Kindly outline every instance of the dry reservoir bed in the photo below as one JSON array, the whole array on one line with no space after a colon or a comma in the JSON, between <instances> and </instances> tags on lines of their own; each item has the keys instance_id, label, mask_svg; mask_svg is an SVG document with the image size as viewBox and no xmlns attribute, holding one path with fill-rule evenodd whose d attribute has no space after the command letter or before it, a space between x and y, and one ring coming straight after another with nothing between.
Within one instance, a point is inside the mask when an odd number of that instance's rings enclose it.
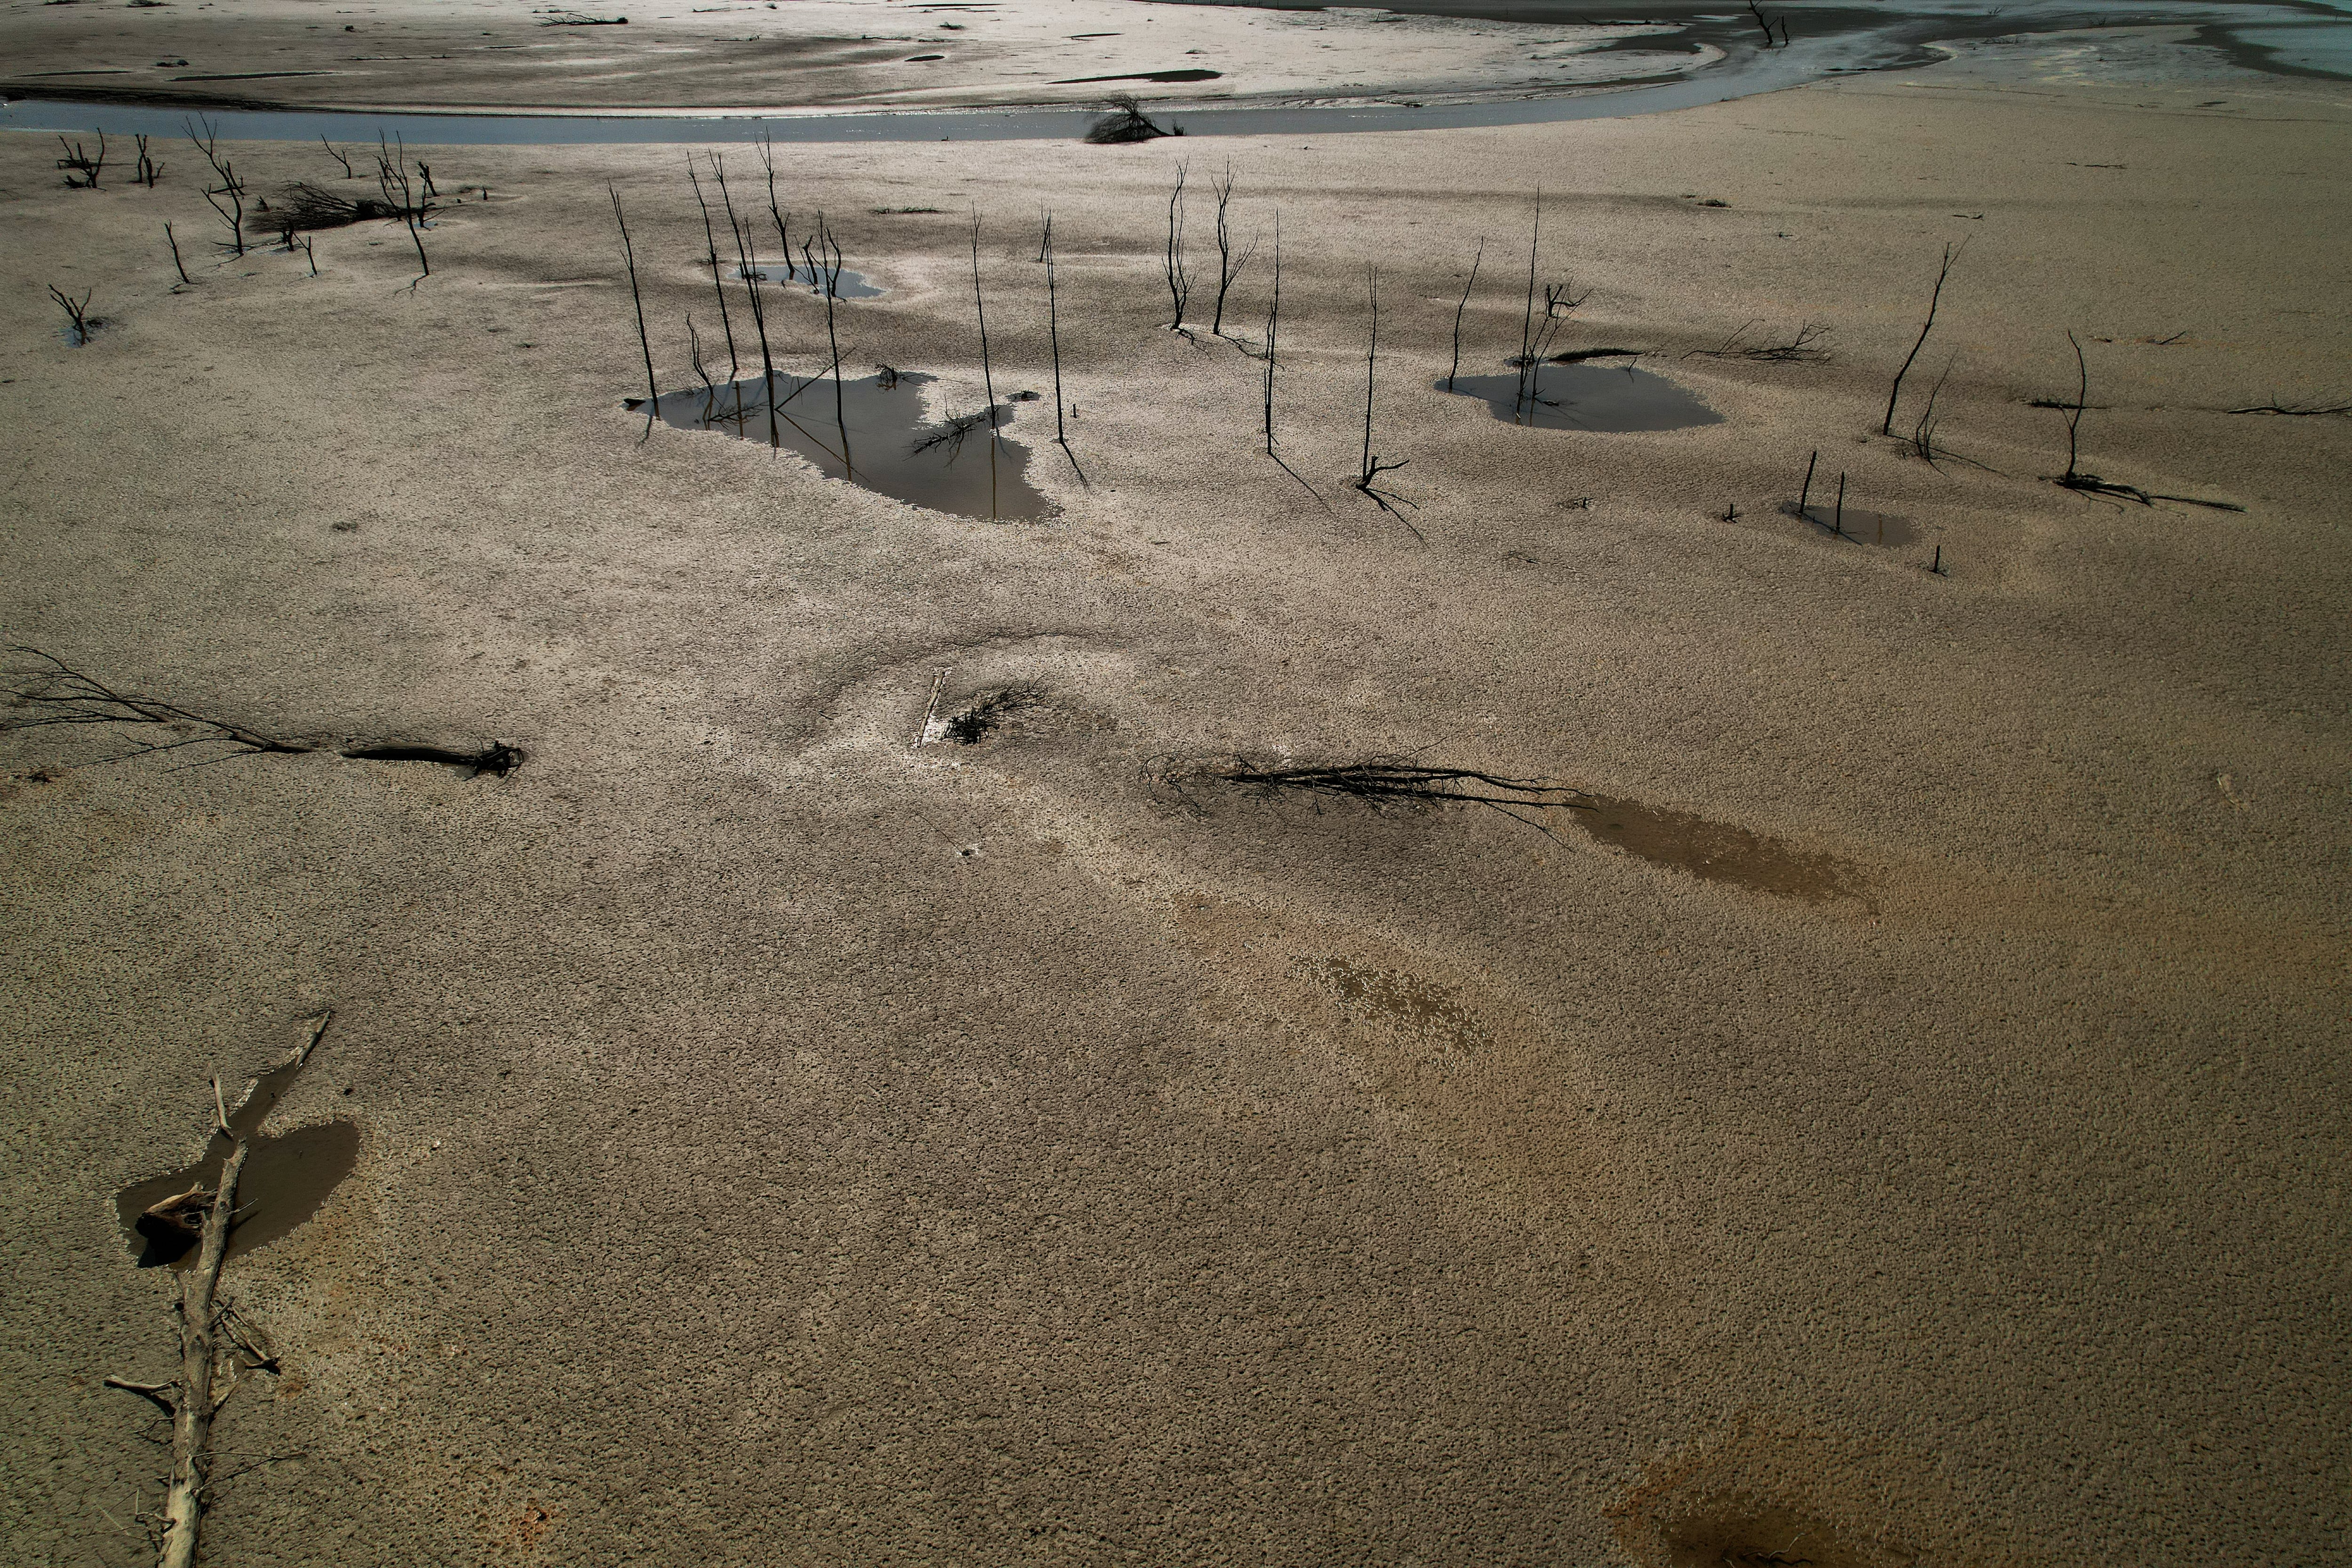
<instances>
[{"instance_id":1,"label":"dry reservoir bed","mask_svg":"<svg viewBox=\"0 0 2352 1568\"><path fill-rule=\"evenodd\" d=\"M226 1261L222 1286L273 1347L221 1410L208 1557L255 1563L2304 1563L2336 1550L2344 1510L2340 1154L2346 932L2345 420L2226 411L2343 401L2346 109L2325 90L1999 89L1927 76L1874 79L1644 120L1399 136L791 149L775 177L794 235L819 211L868 298L786 282L755 154L725 151L756 256L702 221L677 149L416 148L444 195L418 230L379 217L224 256L190 146L157 144L158 184L64 189L53 143L6 139L6 634L103 684L90 718L5 735L9 980L5 1515L14 1562L131 1561L157 1462L147 1405L100 1380L167 1376L172 1278L125 1239L146 1180L202 1169L215 1106L334 1014L314 1056L251 1112L265 1137L353 1128L352 1163L265 1189L316 1212ZM897 443L964 417L961 456L1016 450L1034 515L919 506L709 413L803 386L858 467L854 385ZM302 182L359 192L315 145L228 149L253 203ZM1616 432L1553 414L1580 381L1705 411ZM1168 203L1186 158L1187 333L1169 330ZM1257 254L1222 291L1211 187L1232 158L1228 235ZM606 181L627 211L652 361L649 389ZM1945 247L1966 240L1889 420ZM747 321L742 260L759 270L771 379ZM1283 276L1265 449L1275 212ZM97 323L77 345L49 284Z\"/></svg>"}]
</instances>

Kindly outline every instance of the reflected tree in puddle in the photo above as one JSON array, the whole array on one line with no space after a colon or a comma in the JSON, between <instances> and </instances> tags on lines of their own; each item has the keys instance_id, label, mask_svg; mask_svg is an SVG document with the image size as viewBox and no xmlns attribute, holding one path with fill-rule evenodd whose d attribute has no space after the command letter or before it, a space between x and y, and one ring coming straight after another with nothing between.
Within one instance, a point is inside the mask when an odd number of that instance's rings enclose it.
<instances>
[{"instance_id":1,"label":"reflected tree in puddle","mask_svg":"<svg viewBox=\"0 0 2352 1568\"><path fill-rule=\"evenodd\" d=\"M1622 368L1580 363L1544 363L1532 373L1456 377L1433 383L1436 389L1485 400L1498 419L1530 427L1616 433L1669 430L1723 423L1725 419L1692 393L1662 375L1628 365Z\"/></svg>"},{"instance_id":2,"label":"reflected tree in puddle","mask_svg":"<svg viewBox=\"0 0 2352 1568\"><path fill-rule=\"evenodd\" d=\"M859 379L801 378L781 372L764 384L761 376L661 395L655 407L661 420L677 428L715 431L797 452L825 474L935 510L986 521L1018 521L1047 515L1052 504L1025 480L1026 449L1001 438L982 438L1013 421L1009 403L941 422L926 421L921 388L936 379L923 374L888 371Z\"/></svg>"}]
</instances>

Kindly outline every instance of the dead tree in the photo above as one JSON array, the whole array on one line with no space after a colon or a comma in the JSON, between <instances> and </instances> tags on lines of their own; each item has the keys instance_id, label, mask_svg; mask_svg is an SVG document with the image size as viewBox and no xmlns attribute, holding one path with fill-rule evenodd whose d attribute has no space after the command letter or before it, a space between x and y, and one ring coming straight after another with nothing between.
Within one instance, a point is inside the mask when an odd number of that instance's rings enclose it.
<instances>
[{"instance_id":1,"label":"dead tree","mask_svg":"<svg viewBox=\"0 0 2352 1568\"><path fill-rule=\"evenodd\" d=\"M78 142L68 142L61 133L58 138L65 155L57 160L57 167L67 172L66 184L70 188L97 190L106 159L106 140L103 131L98 131L99 149L94 158L86 152L84 143Z\"/></svg>"},{"instance_id":2,"label":"dead tree","mask_svg":"<svg viewBox=\"0 0 2352 1568\"><path fill-rule=\"evenodd\" d=\"M775 400L775 376L770 342L765 328L764 303L760 291L761 274L757 261L755 242L751 237L751 221L739 218L731 205L731 197L721 174L719 184L724 207L738 252L740 275L742 279L761 350L762 371L762 402L766 408L771 447L781 446Z\"/></svg>"},{"instance_id":3,"label":"dead tree","mask_svg":"<svg viewBox=\"0 0 2352 1568\"><path fill-rule=\"evenodd\" d=\"M211 1490L211 1425L247 1369L277 1370L277 1358L218 1291L229 1234L240 1217L236 1191L249 1147L247 1137L232 1129L217 1077L212 1082L215 1111L212 1141L228 1143L214 1192L205 1194L200 1185L170 1201L176 1217L201 1215L197 1258L180 1277L178 1302L179 1376L163 1384L147 1384L109 1375L104 1385L137 1394L159 1406L172 1420L172 1467L161 1523L159 1568L192 1568ZM308 1037L286 1065L299 1068L316 1048L332 1017L331 1011L310 1019Z\"/></svg>"},{"instance_id":4,"label":"dead tree","mask_svg":"<svg viewBox=\"0 0 2352 1568\"><path fill-rule=\"evenodd\" d=\"M1549 836L1549 829L1521 812L1596 809L1595 798L1585 791L1547 781L1517 779L1468 768L1418 763L1410 758L1379 757L1349 763L1286 764L1258 763L1239 756L1187 771L1160 765L1159 777L1181 788L1190 778L1241 786L1258 794L1297 793L1309 797L1353 800L1379 808L1395 806L1412 808L1448 804L1482 805Z\"/></svg>"},{"instance_id":5,"label":"dead tree","mask_svg":"<svg viewBox=\"0 0 2352 1568\"><path fill-rule=\"evenodd\" d=\"M1749 321L1717 348L1688 351L1683 357L1737 358L1762 363L1826 363L1832 358L1829 351L1820 346L1820 340L1827 336L1832 329L1811 321L1801 323L1788 342L1745 345L1740 340L1757 321Z\"/></svg>"},{"instance_id":6,"label":"dead tree","mask_svg":"<svg viewBox=\"0 0 2352 1568\"><path fill-rule=\"evenodd\" d=\"M1424 538L1400 509L1415 506L1402 496L1377 487L1381 476L1408 465L1409 459L1383 460L1373 451L1373 424L1379 318L1377 268L1370 269L1368 285L1370 321L1367 359L1367 383L1360 470L1353 487L1376 502L1381 510L1397 518L1418 539Z\"/></svg>"},{"instance_id":7,"label":"dead tree","mask_svg":"<svg viewBox=\"0 0 2352 1568\"><path fill-rule=\"evenodd\" d=\"M241 195L235 191L225 192L207 188L200 192L228 233L228 238L215 242L215 247L221 252L241 258L245 253Z\"/></svg>"},{"instance_id":8,"label":"dead tree","mask_svg":"<svg viewBox=\"0 0 2352 1568\"><path fill-rule=\"evenodd\" d=\"M1182 236L1184 211L1183 198L1189 164L1180 162L1169 202L1167 232L1163 256L1163 275L1171 296L1172 318L1169 327L1180 332L1185 332L1184 320L1192 282L1183 253Z\"/></svg>"},{"instance_id":9,"label":"dead tree","mask_svg":"<svg viewBox=\"0 0 2352 1568\"><path fill-rule=\"evenodd\" d=\"M837 338L835 289L826 286L820 290L824 300L832 375L836 410L836 423L840 437L845 476L856 480L845 419L845 397L841 373L842 354ZM803 239L803 257L808 259L812 276L815 276L817 247L829 248L834 258L835 276L839 268L840 248L833 238L823 213L817 214L817 229L814 241Z\"/></svg>"},{"instance_id":10,"label":"dead tree","mask_svg":"<svg viewBox=\"0 0 2352 1568\"><path fill-rule=\"evenodd\" d=\"M1212 335L1222 336L1222 318L1230 289L1254 257L1257 242L1255 235L1236 262L1228 221L1228 209L1234 184L1230 158L1222 180L1212 180L1216 204L1214 233L1219 257L1219 279L1213 317Z\"/></svg>"},{"instance_id":11,"label":"dead tree","mask_svg":"<svg viewBox=\"0 0 2352 1568\"><path fill-rule=\"evenodd\" d=\"M193 287L193 281L186 273L172 225L167 221L164 225L167 241L181 284Z\"/></svg>"},{"instance_id":12,"label":"dead tree","mask_svg":"<svg viewBox=\"0 0 2352 1568\"><path fill-rule=\"evenodd\" d=\"M1275 400L1282 297L1282 257L1280 238L1280 211L1276 210L1274 227L1273 278L1266 319L1263 388L1263 426L1264 446L1266 456L1311 494L1328 512L1331 507L1316 488L1286 462L1276 448L1275 430Z\"/></svg>"},{"instance_id":13,"label":"dead tree","mask_svg":"<svg viewBox=\"0 0 2352 1568\"><path fill-rule=\"evenodd\" d=\"M87 315L87 309L92 291L88 289L79 299L69 296L54 285L48 285L48 296L67 313L71 341L78 345L86 343L95 324Z\"/></svg>"},{"instance_id":14,"label":"dead tree","mask_svg":"<svg viewBox=\"0 0 2352 1568\"><path fill-rule=\"evenodd\" d=\"M430 268L420 233L429 212L429 205L420 200L407 172L404 146L395 135L394 147L385 148L380 132L378 163L379 185L384 200L395 209L410 235L419 259L422 278L430 276Z\"/></svg>"},{"instance_id":15,"label":"dead tree","mask_svg":"<svg viewBox=\"0 0 2352 1568\"><path fill-rule=\"evenodd\" d=\"M1936 445L1935 437L1937 423L1936 412L1938 397L1958 360L1956 353L1931 387L1927 399L1918 416L1907 443L1913 454L1934 467L1942 452Z\"/></svg>"},{"instance_id":16,"label":"dead tree","mask_svg":"<svg viewBox=\"0 0 2352 1568\"><path fill-rule=\"evenodd\" d=\"M2051 481L2074 492L2104 500L2131 501L2147 507L2162 500L2219 510L2240 512L2246 509L2236 504L2179 495L2146 491L2134 486L2110 481L2079 468L2079 424L2087 406L2087 367L2082 345L2071 330L2066 333L2077 362L2078 384L2076 397L2069 404L2042 399L2040 405L2058 408L2065 417L2068 443L2068 463L2065 472Z\"/></svg>"},{"instance_id":17,"label":"dead tree","mask_svg":"<svg viewBox=\"0 0 2352 1568\"><path fill-rule=\"evenodd\" d=\"M150 136L143 133L135 133L136 160L134 169L134 182L153 189L160 176L161 165L154 162L150 153Z\"/></svg>"},{"instance_id":18,"label":"dead tree","mask_svg":"<svg viewBox=\"0 0 2352 1568\"><path fill-rule=\"evenodd\" d=\"M730 381L740 378L740 362L731 328L731 319L728 309L710 212L689 153L688 169L690 184L696 196L706 232L706 258L719 302L723 332L730 358Z\"/></svg>"},{"instance_id":19,"label":"dead tree","mask_svg":"<svg viewBox=\"0 0 2352 1568\"><path fill-rule=\"evenodd\" d=\"M1161 137L1169 133L1150 120L1142 109L1139 100L1132 93L1113 93L1106 100L1109 110L1090 124L1084 139L1087 143L1101 145L1134 143Z\"/></svg>"},{"instance_id":20,"label":"dead tree","mask_svg":"<svg viewBox=\"0 0 2352 1568\"><path fill-rule=\"evenodd\" d=\"M1966 244L1965 240L1957 246L1948 243L1945 247L1926 320L1910 353L1895 376L1882 425L1881 435L1892 437L1892 424L1904 379L1924 346L1933 328L1942 289L1954 262Z\"/></svg>"},{"instance_id":21,"label":"dead tree","mask_svg":"<svg viewBox=\"0 0 2352 1568\"><path fill-rule=\"evenodd\" d=\"M649 437L657 409L659 395L651 355L639 281L634 263L634 251L617 188L608 180L608 191L619 232L635 312L636 324L647 378L648 391L645 405L647 412L646 437Z\"/></svg>"},{"instance_id":22,"label":"dead tree","mask_svg":"<svg viewBox=\"0 0 2352 1568\"><path fill-rule=\"evenodd\" d=\"M100 761L112 762L211 744L228 745L226 755L265 754L300 755L335 749L344 757L373 761L428 761L503 777L527 758L512 742L493 740L474 750L407 742L384 742L361 738L282 737L153 697L116 689L37 648L18 646L9 651L28 662L0 673L12 716L0 719L0 731L80 726L167 727L173 739L151 742L133 738L131 750Z\"/></svg>"},{"instance_id":23,"label":"dead tree","mask_svg":"<svg viewBox=\"0 0 2352 1568\"><path fill-rule=\"evenodd\" d=\"M333 146L323 134L320 137L323 149L341 166L344 178L357 178L356 174L348 156Z\"/></svg>"},{"instance_id":24,"label":"dead tree","mask_svg":"<svg viewBox=\"0 0 2352 1568\"><path fill-rule=\"evenodd\" d=\"M1056 443L1064 451L1082 486L1087 487L1088 482L1067 441L1064 416L1066 406L1058 333L1058 307L1055 261L1052 240L1052 215L1045 214L1039 255L1045 266L1048 287L1049 332L1056 416Z\"/></svg>"},{"instance_id":25,"label":"dead tree","mask_svg":"<svg viewBox=\"0 0 2352 1568\"><path fill-rule=\"evenodd\" d=\"M971 258L985 399L991 440L992 519L996 512L995 480L996 463L1001 446L997 415L998 405L993 394L992 365L980 261L981 220L975 206L971 215Z\"/></svg>"},{"instance_id":26,"label":"dead tree","mask_svg":"<svg viewBox=\"0 0 2352 1568\"><path fill-rule=\"evenodd\" d=\"M1519 370L1514 405L1515 417L1535 393L1536 365L1539 357L1536 354L1534 306L1537 292L1540 232L1541 190L1539 185L1535 192L1530 244L1530 256L1521 346L1516 363Z\"/></svg>"},{"instance_id":27,"label":"dead tree","mask_svg":"<svg viewBox=\"0 0 2352 1568\"><path fill-rule=\"evenodd\" d=\"M242 181L236 175L232 163L219 155L217 151L218 125L207 117L199 116L184 121L185 132L214 171L224 193L241 195L244 188Z\"/></svg>"},{"instance_id":28,"label":"dead tree","mask_svg":"<svg viewBox=\"0 0 2352 1568\"><path fill-rule=\"evenodd\" d=\"M1459 366L1464 316L1483 259L1484 238L1480 236L1474 256L1474 261L1454 319L1451 360L1444 388L1449 392L1453 391Z\"/></svg>"}]
</instances>

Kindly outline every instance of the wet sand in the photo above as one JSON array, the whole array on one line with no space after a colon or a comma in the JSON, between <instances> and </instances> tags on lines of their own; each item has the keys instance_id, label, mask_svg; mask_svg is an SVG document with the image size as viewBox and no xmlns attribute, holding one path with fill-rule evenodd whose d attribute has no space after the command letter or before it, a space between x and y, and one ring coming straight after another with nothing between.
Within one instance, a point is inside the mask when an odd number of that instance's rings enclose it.
<instances>
[{"instance_id":1,"label":"wet sand","mask_svg":"<svg viewBox=\"0 0 2352 1568\"><path fill-rule=\"evenodd\" d=\"M2340 1184L2347 942L2346 420L2224 413L2343 395L2349 106L2324 84L2103 76L2060 51L1839 82L1664 116L1431 133L1231 139L1236 232L1266 236L1216 337L1204 144L805 146L779 162L780 205L825 215L878 297L839 305L846 364L929 374L928 411L984 408L967 246L978 208L996 396L1054 386L1036 215L1052 207L1073 468L1042 435L1052 402L1012 405L1049 519L992 525L894 501L751 440L646 423L640 353L604 183L627 204L662 393L692 389L685 317L720 362L701 224L674 148L423 148L444 191L425 279L398 226L325 231L315 255L214 256L184 143L155 188L62 189L53 142L5 136L5 629L118 684L276 732L522 745L507 777L336 754L131 758L106 730L0 735L7 993L4 1539L24 1563L138 1559L127 1509L157 1464L145 1406L99 1379L164 1375L171 1270L136 1268L115 1194L204 1153L211 1078L259 1071L326 1005L338 1020L266 1131L356 1124L359 1163L308 1222L232 1261L226 1284L281 1353L225 1407L217 1441L248 1464L205 1523L208 1557L233 1563L2304 1563L2338 1552L2347 1458ZM1523 427L1437 388L1475 239L1463 372L1503 376L1523 340L1529 192L1547 191L1539 276L1591 290L1557 347L1633 346L1722 422L1627 433ZM1221 789L1201 770L1233 755L1318 763L1406 756L1589 791L1592 818ZM1907 434L1938 380L1937 465L1875 434L1946 243L1968 241L1896 421ZM2074 331L2089 359L2083 469L2244 510L2103 502L2060 489ZM1191 154L1192 337L1170 332L1161 248L1171 174ZM1911 531L1884 549L1790 515L1810 452L1848 502ZM1402 520L1359 495L1368 268L1382 300L1374 436ZM824 304L803 288L768 295L780 370L824 368ZM1276 468L1261 451L1262 340L1276 205L1284 267ZM236 148L256 192L341 176L315 145ZM1685 357L1815 322L1827 363ZM77 349L41 289L54 281L105 323Z\"/></svg>"}]
</instances>

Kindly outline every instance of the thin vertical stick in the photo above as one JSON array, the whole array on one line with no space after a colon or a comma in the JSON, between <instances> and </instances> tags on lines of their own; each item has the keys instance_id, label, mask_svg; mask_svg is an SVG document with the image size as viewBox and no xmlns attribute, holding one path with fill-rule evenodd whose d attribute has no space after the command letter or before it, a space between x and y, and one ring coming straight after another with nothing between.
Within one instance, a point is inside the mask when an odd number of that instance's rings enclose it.
<instances>
[{"instance_id":1,"label":"thin vertical stick","mask_svg":"<svg viewBox=\"0 0 2352 1568\"><path fill-rule=\"evenodd\" d=\"M1371 448L1378 331L1377 268L1370 270L1368 289L1370 310L1370 330L1367 358L1367 388L1363 431L1361 483L1369 485L1374 476Z\"/></svg>"},{"instance_id":2,"label":"thin vertical stick","mask_svg":"<svg viewBox=\"0 0 2352 1568\"><path fill-rule=\"evenodd\" d=\"M722 328L730 356L730 383L740 375L740 363L725 298L719 255L716 248L712 221L706 199L689 154L688 169L690 184L696 195L706 231L707 255L722 321Z\"/></svg>"},{"instance_id":3,"label":"thin vertical stick","mask_svg":"<svg viewBox=\"0 0 2352 1568\"><path fill-rule=\"evenodd\" d=\"M1064 418L1065 400L1059 346L1056 272L1052 239L1052 214L1045 212L1041 239L1040 257L1045 266L1048 286L1049 326L1056 416L1056 444L1062 447L1083 488L1088 483L1068 444Z\"/></svg>"},{"instance_id":4,"label":"thin vertical stick","mask_svg":"<svg viewBox=\"0 0 2352 1568\"><path fill-rule=\"evenodd\" d=\"M771 350L764 325L764 305L759 291L761 279L754 242L748 237L748 225L736 217L730 202L727 214L736 240L740 265L760 343L763 374L763 400L766 405L771 447L780 447L775 393L775 375Z\"/></svg>"},{"instance_id":5,"label":"thin vertical stick","mask_svg":"<svg viewBox=\"0 0 2352 1568\"><path fill-rule=\"evenodd\" d=\"M1274 400L1276 364L1278 323L1281 295L1282 264L1280 236L1280 213L1278 207L1275 216L1273 284L1266 325L1264 416L1265 448L1269 457L1275 456Z\"/></svg>"},{"instance_id":6,"label":"thin vertical stick","mask_svg":"<svg viewBox=\"0 0 2352 1568\"><path fill-rule=\"evenodd\" d=\"M2069 447L2069 462L2062 481L2077 479L2079 422L2087 403L2087 367L2082 345L2070 328L2067 336L2078 363L2078 393L2074 404L2065 412Z\"/></svg>"},{"instance_id":7,"label":"thin vertical stick","mask_svg":"<svg viewBox=\"0 0 2352 1568\"><path fill-rule=\"evenodd\" d=\"M997 457L1001 442L997 423L997 405L993 394L989 340L987 332L980 260L980 244L982 222L975 205L972 210L971 231L971 257L986 403L986 415L991 434L992 521L996 517Z\"/></svg>"},{"instance_id":8,"label":"thin vertical stick","mask_svg":"<svg viewBox=\"0 0 2352 1568\"><path fill-rule=\"evenodd\" d=\"M193 286L193 281L185 272L181 255L178 249L171 223L167 221L164 226L167 238L167 243L170 247L176 271L183 284Z\"/></svg>"},{"instance_id":9,"label":"thin vertical stick","mask_svg":"<svg viewBox=\"0 0 2352 1568\"><path fill-rule=\"evenodd\" d=\"M1533 353L1533 308L1537 292L1541 207L1541 189L1538 184L1535 192L1528 278L1519 363L1517 369L1518 379L1515 402L1515 415L1531 394L1533 375L1529 362Z\"/></svg>"},{"instance_id":10,"label":"thin vertical stick","mask_svg":"<svg viewBox=\"0 0 2352 1568\"><path fill-rule=\"evenodd\" d=\"M1891 426L1904 379L1926 342L1934 324L1941 292L1954 260L1965 245L1965 240L1958 247L1948 243L1945 246L1942 261L1931 297L1929 310L1917 339L1895 377L1882 426L1882 435L1892 437Z\"/></svg>"},{"instance_id":11,"label":"thin vertical stick","mask_svg":"<svg viewBox=\"0 0 2352 1568\"><path fill-rule=\"evenodd\" d=\"M1172 330L1183 331L1183 318L1189 296L1190 279L1185 268L1182 250L1183 195L1189 164L1180 162L1170 199L1167 233L1163 258L1163 272L1171 295L1173 317L1170 325Z\"/></svg>"},{"instance_id":12,"label":"thin vertical stick","mask_svg":"<svg viewBox=\"0 0 2352 1568\"><path fill-rule=\"evenodd\" d=\"M1809 457L1808 466L1801 492L1799 516L1810 518L1809 508L1810 489L1818 458L1818 450L1814 449Z\"/></svg>"},{"instance_id":13,"label":"thin vertical stick","mask_svg":"<svg viewBox=\"0 0 2352 1568\"><path fill-rule=\"evenodd\" d=\"M1463 320L1483 258L1484 241L1482 237L1478 239L1473 265L1454 320L1452 360L1445 384L1446 390L1452 393L1459 364Z\"/></svg>"},{"instance_id":14,"label":"thin vertical stick","mask_svg":"<svg viewBox=\"0 0 2352 1568\"><path fill-rule=\"evenodd\" d=\"M1846 486L1846 474L1842 471L1839 478L1834 506L1832 532L1843 538L1843 507Z\"/></svg>"},{"instance_id":15,"label":"thin vertical stick","mask_svg":"<svg viewBox=\"0 0 2352 1568\"><path fill-rule=\"evenodd\" d=\"M637 328L648 381L646 437L650 433L657 410L659 395L651 355L639 282L634 264L634 250L626 226L622 204L615 186L608 180L608 192L620 232L635 311Z\"/></svg>"},{"instance_id":16,"label":"thin vertical stick","mask_svg":"<svg viewBox=\"0 0 2352 1568\"><path fill-rule=\"evenodd\" d=\"M827 328L836 407L836 422L841 439L845 477L855 482L850 444L845 419L845 401L841 374L841 355L836 332L835 292L826 287L823 291L825 305ZM818 216L818 233L821 239L829 239L829 230L821 212ZM811 262L813 276L814 263Z\"/></svg>"}]
</instances>

